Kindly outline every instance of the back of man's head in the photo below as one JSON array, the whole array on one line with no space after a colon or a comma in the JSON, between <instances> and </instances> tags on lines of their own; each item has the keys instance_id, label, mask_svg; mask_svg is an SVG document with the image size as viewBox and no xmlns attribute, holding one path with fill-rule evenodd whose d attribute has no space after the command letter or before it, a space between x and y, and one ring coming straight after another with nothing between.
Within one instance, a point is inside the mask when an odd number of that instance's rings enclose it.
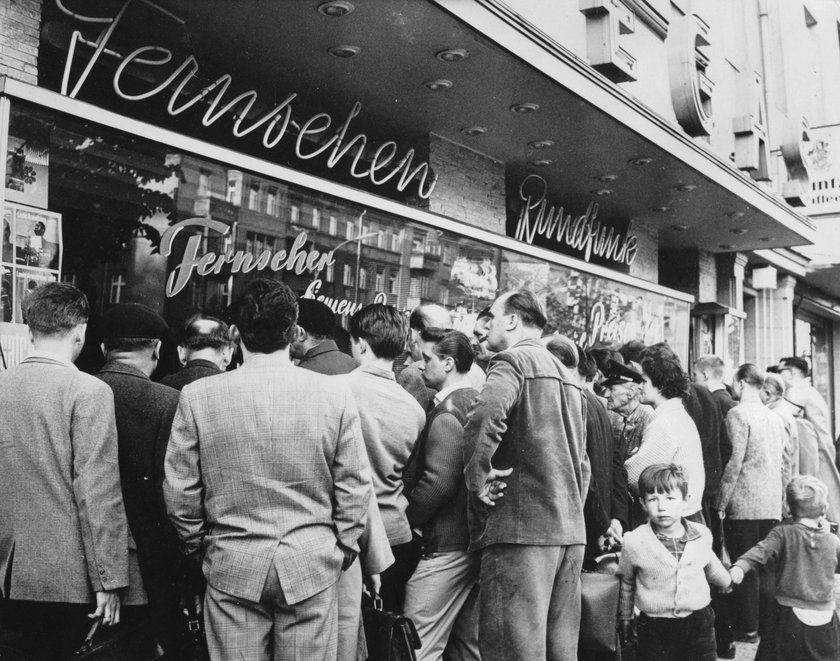
<instances>
[{"instance_id":1,"label":"back of man's head","mask_svg":"<svg viewBox=\"0 0 840 661\"><path fill-rule=\"evenodd\" d=\"M579 360L577 347L571 339L565 336L554 334L542 338L542 341L547 350L555 356L566 367L572 370L577 370Z\"/></svg>"},{"instance_id":2,"label":"back of man's head","mask_svg":"<svg viewBox=\"0 0 840 661\"><path fill-rule=\"evenodd\" d=\"M35 338L48 337L64 335L78 326L87 322L90 311L86 295L75 287L66 283L50 282L37 287L27 298L23 305L23 313L24 319Z\"/></svg>"},{"instance_id":3,"label":"back of man's head","mask_svg":"<svg viewBox=\"0 0 840 661\"><path fill-rule=\"evenodd\" d=\"M409 317L409 324L410 328L418 331L422 331L428 328L452 329L452 321L451 316L448 310L442 306L435 304L423 304L414 308Z\"/></svg>"},{"instance_id":4,"label":"back of man's head","mask_svg":"<svg viewBox=\"0 0 840 661\"><path fill-rule=\"evenodd\" d=\"M207 349L211 349L219 351L226 349L230 346L230 336L228 324L215 317L200 314L192 317L183 325L179 340L179 346L183 347L187 352L191 353Z\"/></svg>"},{"instance_id":5,"label":"back of man's head","mask_svg":"<svg viewBox=\"0 0 840 661\"><path fill-rule=\"evenodd\" d=\"M394 359L402 353L406 345L408 330L408 326L405 316L393 306L376 303L365 306L358 311L351 317L349 330L353 339L357 341L363 339L367 342L372 352L377 358Z\"/></svg>"},{"instance_id":6,"label":"back of man's head","mask_svg":"<svg viewBox=\"0 0 840 661\"><path fill-rule=\"evenodd\" d=\"M165 338L168 332L168 327L163 318L151 309L141 304L129 303L120 303L111 308L103 315L101 325L101 334L106 352L120 352L127 353L155 348L161 340Z\"/></svg>"},{"instance_id":7,"label":"back of man's head","mask_svg":"<svg viewBox=\"0 0 840 661\"><path fill-rule=\"evenodd\" d=\"M806 359L798 356L791 356L780 359L780 366L784 368L791 368L795 369L804 377L809 376L810 372L808 363Z\"/></svg>"},{"instance_id":8,"label":"back of man's head","mask_svg":"<svg viewBox=\"0 0 840 661\"><path fill-rule=\"evenodd\" d=\"M641 341L635 340L631 340L620 347L618 350L622 357L625 364L629 364L632 362L637 364L641 362L641 352L645 349L645 345Z\"/></svg>"},{"instance_id":9,"label":"back of man's head","mask_svg":"<svg viewBox=\"0 0 840 661\"><path fill-rule=\"evenodd\" d=\"M707 372L712 379L716 381L720 381L724 378L725 366L723 360L717 356L708 354L699 357L695 362L695 372Z\"/></svg>"},{"instance_id":10,"label":"back of man's head","mask_svg":"<svg viewBox=\"0 0 840 661\"><path fill-rule=\"evenodd\" d=\"M505 314L515 314L522 320L523 325L541 330L546 326L547 320L543 306L533 293L529 290L521 289L506 296L503 307Z\"/></svg>"},{"instance_id":11,"label":"back of man's head","mask_svg":"<svg viewBox=\"0 0 840 661\"><path fill-rule=\"evenodd\" d=\"M298 312L296 296L287 285L279 281L267 279L257 279L248 283L244 292L233 305L231 311L231 318L238 330L240 339L247 350L253 353L272 353L286 348L292 340L295 330Z\"/></svg>"}]
</instances>

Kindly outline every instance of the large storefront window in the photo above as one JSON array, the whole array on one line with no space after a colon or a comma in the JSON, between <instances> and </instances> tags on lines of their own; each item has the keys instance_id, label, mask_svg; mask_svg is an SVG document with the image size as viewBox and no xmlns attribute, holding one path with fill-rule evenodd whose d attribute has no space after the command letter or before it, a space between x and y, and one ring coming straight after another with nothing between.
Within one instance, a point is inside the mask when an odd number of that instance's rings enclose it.
<instances>
[{"instance_id":1,"label":"large storefront window","mask_svg":"<svg viewBox=\"0 0 840 661\"><path fill-rule=\"evenodd\" d=\"M89 295L96 316L116 302L141 302L160 311L174 327L197 309L220 315L248 280L259 277L281 278L299 294L324 300L344 321L363 304L380 300L406 311L423 302L438 302L452 311L458 327L470 332L478 313L502 291L523 287L533 289L546 303L551 329L569 334L586 346L638 339L648 343L666 340L685 356L688 333L688 303L616 281L531 257L459 234L248 171L23 102L12 103L2 250L4 345L7 358L20 359L24 347L7 339L21 327L20 302L30 287L52 277L75 283Z\"/></svg>"}]
</instances>

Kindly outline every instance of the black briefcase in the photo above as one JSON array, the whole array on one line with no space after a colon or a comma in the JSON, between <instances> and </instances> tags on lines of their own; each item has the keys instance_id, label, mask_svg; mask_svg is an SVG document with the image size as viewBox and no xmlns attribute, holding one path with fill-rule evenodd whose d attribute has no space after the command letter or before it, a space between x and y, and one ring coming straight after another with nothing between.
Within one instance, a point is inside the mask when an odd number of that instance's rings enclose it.
<instances>
[{"instance_id":1,"label":"black briefcase","mask_svg":"<svg viewBox=\"0 0 840 661\"><path fill-rule=\"evenodd\" d=\"M368 661L416 661L415 650L421 648L421 641L414 624L410 618L383 610L381 600L377 593L372 600L366 594L363 598L362 615L368 650Z\"/></svg>"},{"instance_id":2,"label":"black briefcase","mask_svg":"<svg viewBox=\"0 0 840 661\"><path fill-rule=\"evenodd\" d=\"M156 661L163 656L163 651L156 639L148 622L144 621L133 623L119 624L107 627L101 625L101 619L97 619L91 628L83 644L71 654L68 661Z\"/></svg>"}]
</instances>

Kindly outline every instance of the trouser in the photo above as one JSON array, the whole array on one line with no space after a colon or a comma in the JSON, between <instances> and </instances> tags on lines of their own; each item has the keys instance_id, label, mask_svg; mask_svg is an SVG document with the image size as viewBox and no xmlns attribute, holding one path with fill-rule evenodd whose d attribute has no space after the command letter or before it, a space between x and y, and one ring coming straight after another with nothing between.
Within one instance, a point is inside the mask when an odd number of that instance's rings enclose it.
<instances>
[{"instance_id":1,"label":"trouser","mask_svg":"<svg viewBox=\"0 0 840 661\"><path fill-rule=\"evenodd\" d=\"M259 602L241 599L215 589L208 582L205 598L205 617L208 647L211 661L294 661L335 659L337 652L337 613L336 600L337 588L334 584L321 592L300 602L290 605L285 598L275 567L273 563Z\"/></svg>"},{"instance_id":2,"label":"trouser","mask_svg":"<svg viewBox=\"0 0 840 661\"><path fill-rule=\"evenodd\" d=\"M727 651L733 641L733 635L731 617L730 595L717 593L713 589L711 605L715 615L715 633L718 650L722 652ZM721 550L722 530L723 524L713 503L704 500L704 515L707 519L709 528L712 534L714 553L719 556ZM733 561L738 558L732 557Z\"/></svg>"},{"instance_id":3,"label":"trouser","mask_svg":"<svg viewBox=\"0 0 840 661\"><path fill-rule=\"evenodd\" d=\"M481 658L486 661L519 659L533 661L576 661L580 622L580 574L584 553L584 544L564 546L536 546L513 544L494 544L481 550L479 609L479 635Z\"/></svg>"},{"instance_id":4,"label":"trouser","mask_svg":"<svg viewBox=\"0 0 840 661\"><path fill-rule=\"evenodd\" d=\"M439 661L446 650L449 661L480 660L478 644L478 557L463 551L433 553L422 557L406 587L404 613L414 622L422 644L421 649L417 651L417 661Z\"/></svg>"},{"instance_id":5,"label":"trouser","mask_svg":"<svg viewBox=\"0 0 840 661\"><path fill-rule=\"evenodd\" d=\"M361 618L361 600L363 583L361 566L359 561L355 561L347 571L343 572L337 585L338 648L337 661L355 661L367 658L366 647Z\"/></svg>"},{"instance_id":6,"label":"trouser","mask_svg":"<svg viewBox=\"0 0 840 661\"><path fill-rule=\"evenodd\" d=\"M394 557L394 563L380 573L381 585L380 595L385 610L398 613L402 613L406 584L416 568L419 558L418 546L412 542L390 546Z\"/></svg>"},{"instance_id":7,"label":"trouser","mask_svg":"<svg viewBox=\"0 0 840 661\"><path fill-rule=\"evenodd\" d=\"M761 568L747 573L742 583L735 587L730 597L732 625L735 630L742 632L754 632L760 630L772 611L774 603L774 568L768 564ZM728 517L724 522L728 550L733 561L766 537L778 522L774 520L734 520Z\"/></svg>"},{"instance_id":8,"label":"trouser","mask_svg":"<svg viewBox=\"0 0 840 661\"><path fill-rule=\"evenodd\" d=\"M710 606L706 607L683 618L653 618L644 614L640 615L637 628L638 636L637 661L716 661L717 657L714 630L715 615Z\"/></svg>"}]
</instances>

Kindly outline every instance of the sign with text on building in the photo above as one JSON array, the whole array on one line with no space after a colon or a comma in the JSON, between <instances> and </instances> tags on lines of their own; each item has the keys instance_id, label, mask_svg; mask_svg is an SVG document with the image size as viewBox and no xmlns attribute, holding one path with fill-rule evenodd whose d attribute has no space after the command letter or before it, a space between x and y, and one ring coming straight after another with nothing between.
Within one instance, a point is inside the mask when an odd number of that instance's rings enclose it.
<instances>
[{"instance_id":1,"label":"sign with text on building","mask_svg":"<svg viewBox=\"0 0 840 661\"><path fill-rule=\"evenodd\" d=\"M835 214L840 213L840 126L832 126L813 129L809 132L810 144L805 150L807 170L810 176L811 190L810 202L804 211L809 214Z\"/></svg>"}]
</instances>

